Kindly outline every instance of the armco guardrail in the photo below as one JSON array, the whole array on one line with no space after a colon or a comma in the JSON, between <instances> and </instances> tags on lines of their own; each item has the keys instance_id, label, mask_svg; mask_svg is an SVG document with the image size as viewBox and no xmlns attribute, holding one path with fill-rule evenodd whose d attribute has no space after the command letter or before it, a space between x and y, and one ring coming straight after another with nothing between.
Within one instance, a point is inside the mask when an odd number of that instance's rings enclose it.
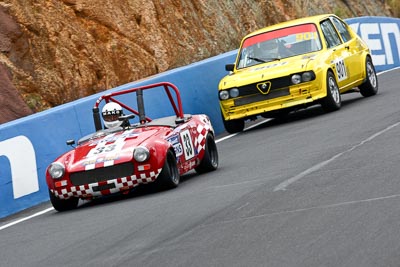
<instances>
[{"instance_id":1,"label":"armco guardrail","mask_svg":"<svg viewBox=\"0 0 400 267\"><path fill-rule=\"evenodd\" d=\"M48 200L48 194L44 176L46 167L60 154L70 149L64 142L69 139L77 139L94 131L94 125L92 117L92 108L95 101L103 93L91 96L20 119L0 125L0 219ZM164 81L174 83L180 90L182 97L184 112L194 114L203 113L209 116L217 133L224 131L220 114L217 92L218 82L226 73L224 65L234 62L237 50L231 52L157 75L144 80L123 85L109 90L114 91ZM400 19L381 17L362 17L346 20L370 46L377 71L381 71L400 66ZM153 98L153 103L145 103L152 105L149 109L152 113L151 117L164 116L163 106L157 98Z\"/></svg>"}]
</instances>

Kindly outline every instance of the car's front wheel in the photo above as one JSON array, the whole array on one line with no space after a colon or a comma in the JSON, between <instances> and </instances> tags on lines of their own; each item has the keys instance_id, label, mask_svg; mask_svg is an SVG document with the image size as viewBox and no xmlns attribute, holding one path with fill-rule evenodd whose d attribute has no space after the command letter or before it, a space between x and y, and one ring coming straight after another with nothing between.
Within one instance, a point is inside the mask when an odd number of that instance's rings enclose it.
<instances>
[{"instance_id":1,"label":"car's front wheel","mask_svg":"<svg viewBox=\"0 0 400 267\"><path fill-rule=\"evenodd\" d=\"M327 112L335 111L340 109L341 105L341 97L338 85L336 81L336 79L334 75L331 71L328 71L327 76L326 84L327 88L327 96L321 101L321 105L323 109Z\"/></svg>"},{"instance_id":2,"label":"car's front wheel","mask_svg":"<svg viewBox=\"0 0 400 267\"><path fill-rule=\"evenodd\" d=\"M219 164L218 157L218 153L216 144L214 138L212 134L208 133L206 139L205 150L204 155L201 162L195 169L196 172L201 174L202 173L213 171L217 169Z\"/></svg>"},{"instance_id":3,"label":"car's front wheel","mask_svg":"<svg viewBox=\"0 0 400 267\"><path fill-rule=\"evenodd\" d=\"M160 189L170 189L174 188L178 186L180 181L180 176L178 168L175 154L172 150L168 150L163 168L156 181L157 181L158 185Z\"/></svg>"},{"instance_id":4,"label":"car's front wheel","mask_svg":"<svg viewBox=\"0 0 400 267\"><path fill-rule=\"evenodd\" d=\"M72 197L68 199L61 199L57 197L49 190L49 194L50 200L55 210L59 211L60 212L74 209L78 206L79 198L73 197Z\"/></svg>"},{"instance_id":5,"label":"car's front wheel","mask_svg":"<svg viewBox=\"0 0 400 267\"><path fill-rule=\"evenodd\" d=\"M281 109L273 112L273 116L272 117L277 121L281 123L287 122L289 114L291 111L290 109Z\"/></svg>"},{"instance_id":6,"label":"car's front wheel","mask_svg":"<svg viewBox=\"0 0 400 267\"><path fill-rule=\"evenodd\" d=\"M222 116L224 126L227 132L231 134L237 133L243 131L245 124L243 119L225 120Z\"/></svg>"},{"instance_id":7,"label":"car's front wheel","mask_svg":"<svg viewBox=\"0 0 400 267\"><path fill-rule=\"evenodd\" d=\"M370 57L367 57L366 62L366 81L362 84L359 87L361 95L365 97L373 96L373 95L377 94L378 90L378 80L376 74L376 72L374 66Z\"/></svg>"}]
</instances>

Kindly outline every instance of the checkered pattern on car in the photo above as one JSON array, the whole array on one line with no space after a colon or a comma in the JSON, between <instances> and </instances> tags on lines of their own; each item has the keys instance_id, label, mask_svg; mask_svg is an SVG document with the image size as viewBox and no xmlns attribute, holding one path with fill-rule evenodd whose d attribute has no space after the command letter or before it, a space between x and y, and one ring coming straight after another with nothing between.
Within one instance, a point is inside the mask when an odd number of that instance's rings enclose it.
<instances>
[{"instance_id":1,"label":"checkered pattern on car","mask_svg":"<svg viewBox=\"0 0 400 267\"><path fill-rule=\"evenodd\" d=\"M154 172L155 171L141 173L138 177L135 175L114 179L85 185L75 186L59 189L55 189L51 192L56 196L61 199L67 199L71 197L80 197L84 198L89 197L94 197L112 194L129 189L133 188L141 184L149 183L155 181L155 180L161 171L161 168ZM115 187L99 191L94 191L92 187L102 186L114 183Z\"/></svg>"},{"instance_id":2,"label":"checkered pattern on car","mask_svg":"<svg viewBox=\"0 0 400 267\"><path fill-rule=\"evenodd\" d=\"M198 135L195 139L194 141L194 145L196 148L198 152L199 152L205 149L206 139L207 133L211 130L213 130L210 122L208 117L203 115L201 115L201 123L198 124L197 129Z\"/></svg>"}]
</instances>

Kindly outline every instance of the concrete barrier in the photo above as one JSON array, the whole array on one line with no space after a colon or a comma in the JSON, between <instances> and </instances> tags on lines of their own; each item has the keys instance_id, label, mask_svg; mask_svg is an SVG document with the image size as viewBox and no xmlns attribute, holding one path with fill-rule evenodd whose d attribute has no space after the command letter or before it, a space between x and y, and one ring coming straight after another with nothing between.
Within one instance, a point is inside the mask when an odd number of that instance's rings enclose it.
<instances>
[{"instance_id":1,"label":"concrete barrier","mask_svg":"<svg viewBox=\"0 0 400 267\"><path fill-rule=\"evenodd\" d=\"M94 131L94 125L92 117L92 108L97 98L106 92L83 98L36 114L0 125L0 219L49 200L45 179L45 169L57 156L71 149L64 142L69 139L77 139ZM210 118L217 134L224 131L220 114L217 90L219 80L226 75L225 64L235 62L236 50L189 65L159 74L146 79L119 86L109 90L114 91L164 81L171 82L179 88L182 98L184 112L191 114L207 114ZM381 17L361 17L348 20L349 24L358 32L371 48L374 62L378 71L381 71L400 66L400 19L396 19ZM167 114L158 98L153 97L151 103L146 103L146 107L151 117L155 118Z\"/></svg>"},{"instance_id":2,"label":"concrete barrier","mask_svg":"<svg viewBox=\"0 0 400 267\"><path fill-rule=\"evenodd\" d=\"M363 17L347 19L346 21L368 45L371 50L372 55L372 59L377 71L379 72L400 66L400 19L385 17L371 17Z\"/></svg>"}]
</instances>

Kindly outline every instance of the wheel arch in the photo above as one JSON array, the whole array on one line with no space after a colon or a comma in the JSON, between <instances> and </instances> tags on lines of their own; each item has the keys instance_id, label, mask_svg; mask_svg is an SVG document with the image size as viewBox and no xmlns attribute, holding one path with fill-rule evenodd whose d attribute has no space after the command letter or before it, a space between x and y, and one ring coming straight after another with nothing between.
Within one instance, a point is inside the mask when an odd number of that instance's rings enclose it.
<instances>
[{"instance_id":1,"label":"wheel arch","mask_svg":"<svg viewBox=\"0 0 400 267\"><path fill-rule=\"evenodd\" d=\"M367 61L367 59L370 59L375 68L375 66L373 62L372 55L368 53L365 53L365 57L364 55L362 64L363 68L363 80L364 82L367 78L368 77L366 68L365 68Z\"/></svg>"},{"instance_id":2,"label":"wheel arch","mask_svg":"<svg viewBox=\"0 0 400 267\"><path fill-rule=\"evenodd\" d=\"M158 140L154 140L151 142L141 144L146 147L148 147L150 153L150 157L149 162L155 166L157 166L160 168L163 166L166 159L168 150L172 150L172 151L175 155L176 156L175 152L171 143L166 140L162 139L156 139Z\"/></svg>"},{"instance_id":3,"label":"wheel arch","mask_svg":"<svg viewBox=\"0 0 400 267\"><path fill-rule=\"evenodd\" d=\"M335 72L332 66L329 67L321 71L322 78L320 80L323 93L322 99L328 95L327 89L328 90L327 84L326 82L328 74L328 72L334 73L333 74L337 82L336 72L335 74Z\"/></svg>"}]
</instances>

